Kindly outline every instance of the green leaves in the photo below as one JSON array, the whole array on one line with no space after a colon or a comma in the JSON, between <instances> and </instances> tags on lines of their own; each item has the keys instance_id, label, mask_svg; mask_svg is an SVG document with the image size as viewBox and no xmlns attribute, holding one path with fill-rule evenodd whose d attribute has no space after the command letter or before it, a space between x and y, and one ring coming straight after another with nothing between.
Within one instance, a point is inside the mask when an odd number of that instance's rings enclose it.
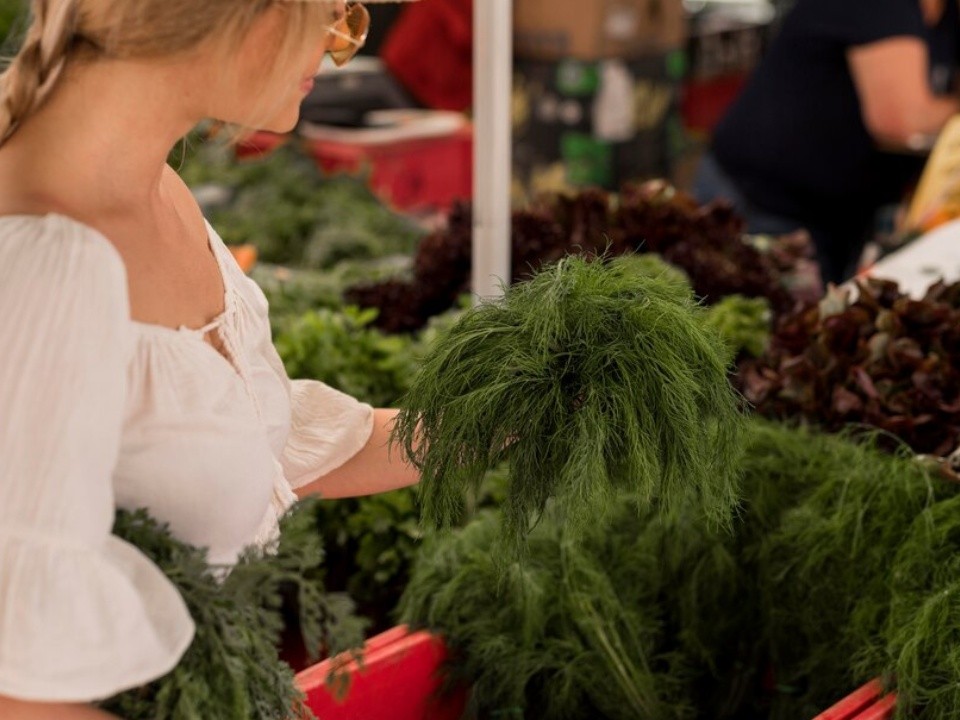
<instances>
[{"instance_id":1,"label":"green leaves","mask_svg":"<svg viewBox=\"0 0 960 720\"><path fill-rule=\"evenodd\" d=\"M535 718L539 720L615 720L691 718L691 698L684 697L686 668L662 650L662 613L655 602L662 585L649 573L639 585L626 584L618 571L626 568L626 551L618 559L611 551L613 545L633 546L632 539L646 536L657 521L626 501L609 510L623 521L613 531L608 523L598 523L576 538L555 518L546 518L530 535L528 552L522 563L504 564L491 550L501 534L500 519L495 512L485 512L463 530L431 539L422 552L402 603L403 620L442 631L454 652L453 678L467 678L472 684L472 698L479 717ZM630 554L632 564L650 570L657 562L656 553L638 541L635 548L648 550ZM625 525L635 530L641 528L627 537L621 531ZM650 522L637 523L638 515Z\"/></svg>"},{"instance_id":2,"label":"green leaves","mask_svg":"<svg viewBox=\"0 0 960 720\"><path fill-rule=\"evenodd\" d=\"M387 336L371 326L376 314L376 310L359 310L353 307L347 307L339 311L323 309L308 312L291 322L275 339L275 345L291 378L308 378L318 380L376 407L391 407L408 387L416 367L410 338L400 336Z\"/></svg>"},{"instance_id":3,"label":"green leaves","mask_svg":"<svg viewBox=\"0 0 960 720\"><path fill-rule=\"evenodd\" d=\"M263 262L285 264L300 268L329 269L342 260L379 258L390 254L411 254L423 233L412 221L395 213L381 203L368 188L364 179L342 176L324 177L309 154L295 145L284 146L262 159L235 160L231 148L225 144L192 136L187 140L187 156L181 160L176 149L170 161L190 188L213 185L221 187L229 201L226 205L208 208L208 218L227 244L251 243L256 246Z\"/></svg>"},{"instance_id":4,"label":"green leaves","mask_svg":"<svg viewBox=\"0 0 960 720\"><path fill-rule=\"evenodd\" d=\"M765 298L748 298L738 295L732 295L724 298L708 309L706 315L706 323L726 340L736 355L758 357L762 355L769 342L772 315L769 303Z\"/></svg>"},{"instance_id":5,"label":"green leaves","mask_svg":"<svg viewBox=\"0 0 960 720\"><path fill-rule=\"evenodd\" d=\"M421 496L425 521L438 526L454 525L462 516L465 495L476 491L486 471L505 457L510 463L510 482L504 507L506 539L517 548L552 496L571 524L580 528L596 520L616 491L629 490L644 506L669 507L692 499L712 521L727 522L737 501L737 444L742 421L737 398L727 379L727 350L719 338L703 326L700 308L674 279L637 273L629 258L604 262L568 257L528 281L510 288L502 302L487 303L467 312L427 355L410 391L403 399L394 437L422 471Z\"/></svg>"},{"instance_id":6,"label":"green leaves","mask_svg":"<svg viewBox=\"0 0 960 720\"><path fill-rule=\"evenodd\" d=\"M733 532L720 532L707 523L695 503L666 514L641 507L624 494L611 499L605 518L577 533L551 513L531 532L527 557L506 565L490 551L502 531L496 513L486 512L464 529L429 539L420 555L402 602L403 620L443 633L454 650L453 676L470 680L481 718L513 712L515 717L536 719L761 717L782 720L804 720L816 715L871 677L895 678L901 716L932 720L954 720L958 701L960 622L960 497L956 486L938 485L912 457L881 452L873 435L854 440L752 419L744 436L743 505Z\"/></svg>"},{"instance_id":7,"label":"green leaves","mask_svg":"<svg viewBox=\"0 0 960 720\"><path fill-rule=\"evenodd\" d=\"M18 49L14 46L20 42L20 32L26 27L28 12L28 0L1 0L0 5L0 41L6 56L12 56Z\"/></svg>"},{"instance_id":8,"label":"green leaves","mask_svg":"<svg viewBox=\"0 0 960 720\"><path fill-rule=\"evenodd\" d=\"M325 594L322 571L323 549L313 523L315 500L299 504L282 521L280 538L275 554L255 547L246 551L225 578L224 569L208 565L205 552L175 540L165 525L158 524L144 511L118 512L113 533L139 548L170 578L181 594L196 625L195 639L173 672L141 688L128 691L103 702L101 707L128 720L286 720L292 716L311 717L293 681L293 670L278 658L277 649L283 625L284 596L294 597L306 646L315 655L323 649L331 654L358 647L362 642L363 624L352 615L352 604L344 598Z\"/></svg>"}]
</instances>

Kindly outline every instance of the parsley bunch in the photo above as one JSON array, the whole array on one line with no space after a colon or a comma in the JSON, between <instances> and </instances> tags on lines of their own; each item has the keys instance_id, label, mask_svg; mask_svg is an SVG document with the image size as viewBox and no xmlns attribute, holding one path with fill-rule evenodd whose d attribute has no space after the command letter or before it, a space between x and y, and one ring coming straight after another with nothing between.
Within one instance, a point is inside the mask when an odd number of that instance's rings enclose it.
<instances>
[{"instance_id":1,"label":"parsley bunch","mask_svg":"<svg viewBox=\"0 0 960 720\"><path fill-rule=\"evenodd\" d=\"M282 720L312 717L295 685L293 670L279 659L277 648L284 625L282 613L284 595L295 596L306 647L316 653L323 649L332 654L361 646L363 623L352 615L352 603L344 597L325 594L321 568L324 552L314 524L316 500L302 502L282 520L280 538L274 552L258 548L247 549L232 570L209 565L205 551L175 540L167 527L150 518L146 511L118 512L113 533L137 547L167 575L180 592L197 627L194 640L177 666L167 675L143 687L127 691L103 702L100 707L128 720Z\"/></svg>"}]
</instances>

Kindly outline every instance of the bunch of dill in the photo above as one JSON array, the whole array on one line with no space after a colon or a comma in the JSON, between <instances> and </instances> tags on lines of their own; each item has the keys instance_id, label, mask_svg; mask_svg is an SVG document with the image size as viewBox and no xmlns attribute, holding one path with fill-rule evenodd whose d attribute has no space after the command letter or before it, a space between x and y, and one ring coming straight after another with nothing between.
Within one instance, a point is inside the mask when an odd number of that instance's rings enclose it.
<instances>
[{"instance_id":1,"label":"bunch of dill","mask_svg":"<svg viewBox=\"0 0 960 720\"><path fill-rule=\"evenodd\" d=\"M473 683L472 700L481 716L550 719L763 717L772 720L805 720L819 713L869 679L880 676L898 693L898 717L922 720L955 720L960 694L960 488L938 481L908 453L881 452L878 434L836 436L754 419L744 433L743 506L732 533L706 524L697 509L681 508L668 514L638 510L628 498L614 499L608 515L576 538L551 514L530 535L528 557L501 570L490 548L499 531L498 517L484 513L464 530L431 538L421 554L401 604L404 622L442 632L454 651L452 673Z\"/></svg>"},{"instance_id":2,"label":"bunch of dill","mask_svg":"<svg viewBox=\"0 0 960 720\"><path fill-rule=\"evenodd\" d=\"M582 529L604 512L615 493L628 489L643 505L664 508L691 499L710 520L727 523L738 498L737 470L742 419L739 401L728 380L729 353L720 337L703 323L702 310L687 287L676 276L639 270L633 257L589 260L571 255L527 281L507 289L503 300L486 302L466 312L426 355L420 372L403 400L393 438L422 471L421 496L424 520L440 527L453 525L462 518L465 496L477 489L487 470L508 459L511 475L504 509L504 538L516 549L553 496L568 525Z\"/></svg>"}]
</instances>

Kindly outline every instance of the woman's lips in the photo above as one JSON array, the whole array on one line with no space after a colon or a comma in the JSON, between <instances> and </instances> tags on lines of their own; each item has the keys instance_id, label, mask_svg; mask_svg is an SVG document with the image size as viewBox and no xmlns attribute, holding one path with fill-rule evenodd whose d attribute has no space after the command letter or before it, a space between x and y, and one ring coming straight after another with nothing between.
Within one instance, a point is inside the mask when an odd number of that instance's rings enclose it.
<instances>
[{"instance_id":1,"label":"woman's lips","mask_svg":"<svg viewBox=\"0 0 960 720\"><path fill-rule=\"evenodd\" d=\"M305 94L309 94L314 87L315 83L315 79L313 77L309 77L302 80L300 86L301 91Z\"/></svg>"}]
</instances>

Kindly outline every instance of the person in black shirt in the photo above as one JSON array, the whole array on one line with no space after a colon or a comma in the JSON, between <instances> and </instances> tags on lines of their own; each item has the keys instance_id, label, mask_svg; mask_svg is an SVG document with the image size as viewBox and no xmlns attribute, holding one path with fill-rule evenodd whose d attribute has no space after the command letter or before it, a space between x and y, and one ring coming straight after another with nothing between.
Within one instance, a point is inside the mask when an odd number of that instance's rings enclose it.
<instances>
[{"instance_id":1,"label":"person in black shirt","mask_svg":"<svg viewBox=\"0 0 960 720\"><path fill-rule=\"evenodd\" d=\"M878 207L898 201L922 168L924 158L916 149L930 146L931 140L960 106L954 95L960 48L960 11L956 0L797 0L769 51L716 130L710 151L701 163L694 191L701 203L725 197L746 217L750 232L777 234L805 227L814 239L825 281L839 282L852 272Z\"/></svg>"}]
</instances>

